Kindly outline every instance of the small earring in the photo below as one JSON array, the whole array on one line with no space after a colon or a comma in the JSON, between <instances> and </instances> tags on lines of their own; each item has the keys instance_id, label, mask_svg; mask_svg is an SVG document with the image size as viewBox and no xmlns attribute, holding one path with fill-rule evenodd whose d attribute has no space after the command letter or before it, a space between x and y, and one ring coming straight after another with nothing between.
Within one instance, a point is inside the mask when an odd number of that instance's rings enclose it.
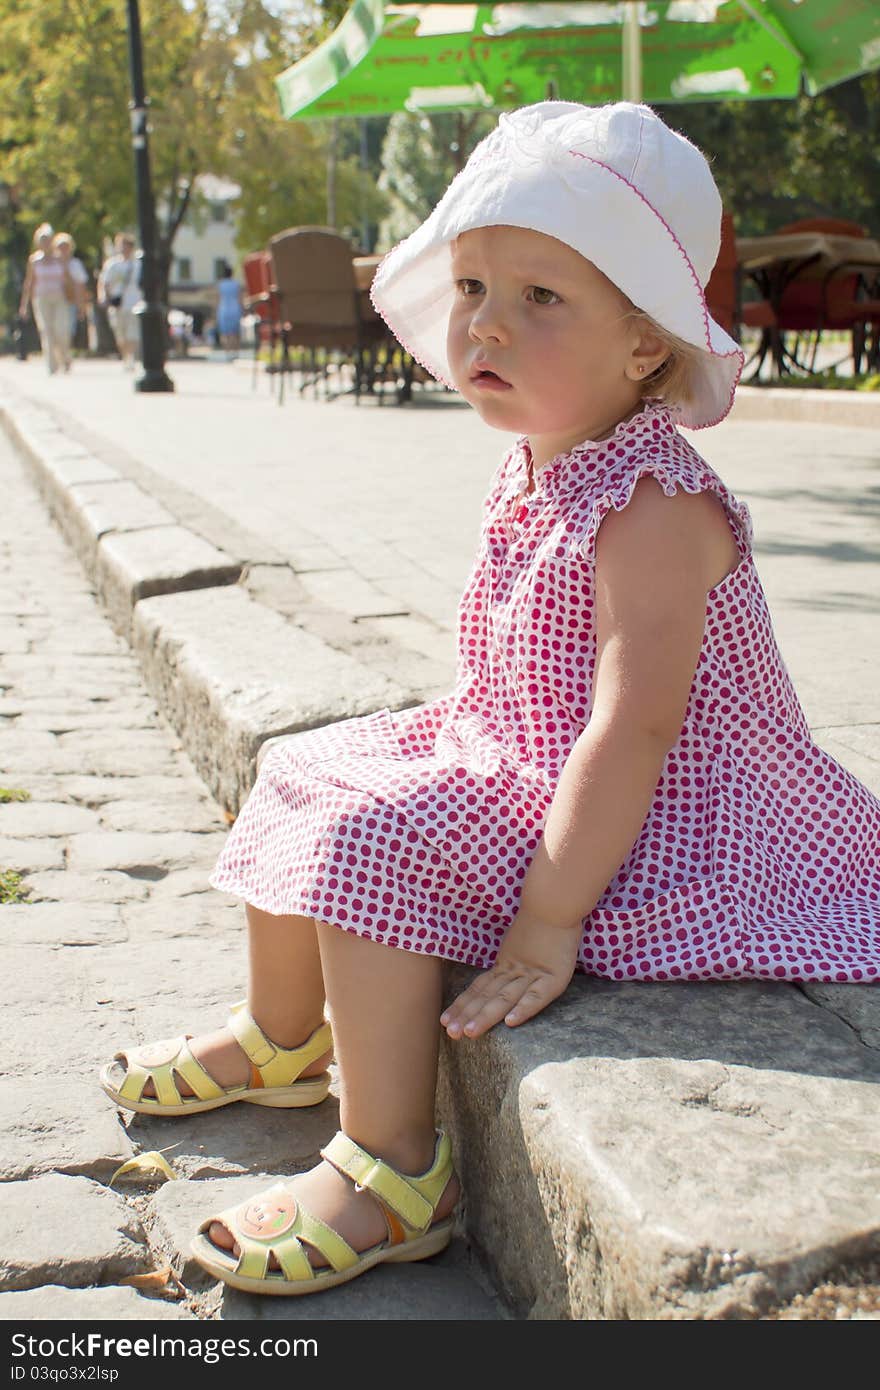
<instances>
[{"instance_id":1,"label":"small earring","mask_svg":"<svg viewBox=\"0 0 880 1390\"><path fill-rule=\"evenodd\" d=\"M645 367L644 365L640 365L639 364L638 369L639 374L641 374L645 371Z\"/></svg>"}]
</instances>

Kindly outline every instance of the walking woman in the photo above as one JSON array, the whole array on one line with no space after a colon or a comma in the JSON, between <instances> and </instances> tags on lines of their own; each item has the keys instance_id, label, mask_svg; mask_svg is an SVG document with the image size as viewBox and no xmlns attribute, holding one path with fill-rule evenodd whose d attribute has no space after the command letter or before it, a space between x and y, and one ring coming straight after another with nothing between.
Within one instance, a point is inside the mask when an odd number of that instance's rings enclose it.
<instances>
[{"instance_id":1,"label":"walking woman","mask_svg":"<svg viewBox=\"0 0 880 1390\"><path fill-rule=\"evenodd\" d=\"M20 318L24 319L31 304L39 334L44 361L50 374L70 368L71 331L70 305L75 299L75 287L66 264L53 246L53 228L47 223L42 223L34 233L34 250L28 261L19 309Z\"/></svg>"},{"instance_id":2,"label":"walking woman","mask_svg":"<svg viewBox=\"0 0 880 1390\"><path fill-rule=\"evenodd\" d=\"M141 281L141 259L136 253L136 240L131 234L119 233L115 239L115 252L105 260L98 278L97 293L98 301L105 305L124 369L133 372L140 350L140 330L139 317L135 310L142 298Z\"/></svg>"},{"instance_id":3,"label":"walking woman","mask_svg":"<svg viewBox=\"0 0 880 1390\"><path fill-rule=\"evenodd\" d=\"M217 285L217 328L220 346L225 350L227 359L232 360L239 350L242 312L242 295L240 283L235 277L231 265L225 263Z\"/></svg>"}]
</instances>

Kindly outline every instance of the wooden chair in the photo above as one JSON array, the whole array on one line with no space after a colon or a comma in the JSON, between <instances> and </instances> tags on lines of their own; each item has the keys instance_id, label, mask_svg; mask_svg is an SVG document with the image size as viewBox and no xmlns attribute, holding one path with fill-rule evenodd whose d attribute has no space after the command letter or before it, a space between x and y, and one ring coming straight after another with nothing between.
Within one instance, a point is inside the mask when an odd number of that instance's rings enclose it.
<instances>
[{"instance_id":1,"label":"wooden chair","mask_svg":"<svg viewBox=\"0 0 880 1390\"><path fill-rule=\"evenodd\" d=\"M862 278L856 298L848 304L838 304L836 314L844 326L848 327L851 333L851 348L854 374L858 375L862 370L864 358L865 369L880 373L880 276L872 285Z\"/></svg>"},{"instance_id":2,"label":"wooden chair","mask_svg":"<svg viewBox=\"0 0 880 1390\"><path fill-rule=\"evenodd\" d=\"M801 219L784 225L776 229L779 234L807 232L822 232L834 235L840 235L862 237L867 236L867 228L853 221L827 216L819 216L814 218Z\"/></svg>"},{"instance_id":3,"label":"wooden chair","mask_svg":"<svg viewBox=\"0 0 880 1390\"><path fill-rule=\"evenodd\" d=\"M769 303L765 300L747 301L743 299L741 277L737 258L735 224L732 214L723 212L721 222L721 242L718 258L705 290L708 309L712 316L737 342L741 341L742 327L753 328L761 331L761 340L758 348L749 361L758 356L757 373L768 349L770 332L775 324L775 317Z\"/></svg>"},{"instance_id":4,"label":"wooden chair","mask_svg":"<svg viewBox=\"0 0 880 1390\"><path fill-rule=\"evenodd\" d=\"M718 257L705 290L706 299L710 314L726 331L738 341L740 328L740 291L734 222L732 215L724 212L721 221L721 242Z\"/></svg>"},{"instance_id":5,"label":"wooden chair","mask_svg":"<svg viewBox=\"0 0 880 1390\"><path fill-rule=\"evenodd\" d=\"M353 264L352 247L348 239L327 227L303 226L288 229L271 237L269 244L273 276L273 287L278 298L283 350L282 399L284 372L291 370L291 349L301 349L300 392L311 381L317 396L318 380L324 380L327 397L331 353L337 356L337 367L348 363L353 369L355 398L359 402L364 376L364 355L367 337L362 321ZM323 362L318 365L317 350L323 350ZM301 366L308 354L308 372Z\"/></svg>"}]
</instances>

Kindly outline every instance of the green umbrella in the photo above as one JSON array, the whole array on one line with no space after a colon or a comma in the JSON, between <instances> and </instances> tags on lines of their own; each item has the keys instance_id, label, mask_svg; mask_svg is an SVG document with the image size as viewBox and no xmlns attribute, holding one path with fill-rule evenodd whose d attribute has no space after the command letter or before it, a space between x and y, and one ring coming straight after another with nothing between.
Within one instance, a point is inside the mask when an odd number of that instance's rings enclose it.
<instances>
[{"instance_id":1,"label":"green umbrella","mask_svg":"<svg viewBox=\"0 0 880 1390\"><path fill-rule=\"evenodd\" d=\"M427 111L513 108L552 97L598 104L626 97L656 104L693 101L792 97L804 88L811 94L880 65L880 0L572 0L568 3L478 4L460 2L401 6L380 0L356 0L338 27L317 49L276 79L283 115L287 118L384 115L398 110Z\"/></svg>"}]
</instances>

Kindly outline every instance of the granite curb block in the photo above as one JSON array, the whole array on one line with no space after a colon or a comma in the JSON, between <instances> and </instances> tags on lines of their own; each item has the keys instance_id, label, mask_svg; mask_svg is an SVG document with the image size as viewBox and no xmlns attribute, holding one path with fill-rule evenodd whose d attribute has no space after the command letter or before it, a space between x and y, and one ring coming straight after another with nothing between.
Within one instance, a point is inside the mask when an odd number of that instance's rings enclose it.
<instances>
[{"instance_id":1,"label":"granite curb block","mask_svg":"<svg viewBox=\"0 0 880 1390\"><path fill-rule=\"evenodd\" d=\"M116 631L130 641L134 608L141 599L157 595L236 584L242 574L243 566L185 527L171 524L118 533L102 535L98 547L95 578L98 592Z\"/></svg>"},{"instance_id":2,"label":"granite curb block","mask_svg":"<svg viewBox=\"0 0 880 1390\"><path fill-rule=\"evenodd\" d=\"M880 393L841 388L837 389L760 386L741 384L737 389L730 417L741 420L789 420L793 423L839 424L845 426L861 426L869 428L880 428Z\"/></svg>"},{"instance_id":3,"label":"granite curb block","mask_svg":"<svg viewBox=\"0 0 880 1390\"><path fill-rule=\"evenodd\" d=\"M809 423L880 429L880 392L861 392L853 390L836 390L740 386L737 391L730 418L739 421L788 421L792 423Z\"/></svg>"},{"instance_id":4,"label":"granite curb block","mask_svg":"<svg viewBox=\"0 0 880 1390\"><path fill-rule=\"evenodd\" d=\"M125 479L78 444L72 442L36 408L13 411L0 400L0 419L29 468L39 491L98 592L116 631L129 639L132 613L138 600L151 595L236 583L244 566L177 522L174 516L130 480Z\"/></svg>"},{"instance_id":5,"label":"granite curb block","mask_svg":"<svg viewBox=\"0 0 880 1390\"><path fill-rule=\"evenodd\" d=\"M858 1029L873 986L823 986L834 1013L796 986L752 981L641 986L577 977L564 997L542 1014L536 1028L488 1033L478 1046L443 1045L441 1108L453 1133L468 1135L459 1155L468 1208L468 1229L495 1280L526 1316L539 1319L754 1319L813 1287L842 1263L868 1263L880 1250L880 1053ZM456 967L446 982L450 994L463 987L471 973ZM529 1260L522 1259L523 1231L529 1232Z\"/></svg>"},{"instance_id":6,"label":"granite curb block","mask_svg":"<svg viewBox=\"0 0 880 1390\"><path fill-rule=\"evenodd\" d=\"M385 708L403 708L413 703L412 694L340 651L335 650L251 598L237 586L157 597L140 602L134 611L132 640L149 688L180 737L192 761L218 802L237 813L254 782L257 751L266 740Z\"/></svg>"}]
</instances>

